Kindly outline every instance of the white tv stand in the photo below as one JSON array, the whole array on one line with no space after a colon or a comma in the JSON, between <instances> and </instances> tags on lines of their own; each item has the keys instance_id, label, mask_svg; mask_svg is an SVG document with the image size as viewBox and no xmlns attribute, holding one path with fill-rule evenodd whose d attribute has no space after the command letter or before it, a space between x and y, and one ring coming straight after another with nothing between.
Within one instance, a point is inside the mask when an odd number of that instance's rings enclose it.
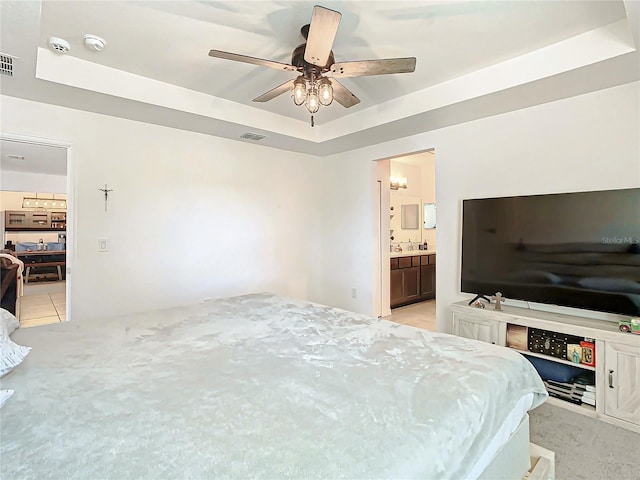
<instances>
[{"instance_id":1,"label":"white tv stand","mask_svg":"<svg viewBox=\"0 0 640 480\"><path fill-rule=\"evenodd\" d=\"M595 339L596 348L595 367L591 367L544 354L514 350L524 354L595 371L596 383L596 406L574 404L557 398L549 397L548 402L640 433L640 335L620 332L617 323L569 315L503 305L501 311L494 310L494 304L488 304L484 309L470 306L464 301L452 304L453 320L452 331L455 335L479 340L507 347L507 324L531 327L566 334Z\"/></svg>"}]
</instances>

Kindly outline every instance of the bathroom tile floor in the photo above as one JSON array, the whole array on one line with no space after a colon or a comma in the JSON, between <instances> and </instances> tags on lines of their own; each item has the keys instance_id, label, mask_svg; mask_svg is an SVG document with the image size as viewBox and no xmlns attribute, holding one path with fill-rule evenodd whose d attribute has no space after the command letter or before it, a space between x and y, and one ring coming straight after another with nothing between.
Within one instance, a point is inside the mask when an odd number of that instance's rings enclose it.
<instances>
[{"instance_id":1,"label":"bathroom tile floor","mask_svg":"<svg viewBox=\"0 0 640 480\"><path fill-rule=\"evenodd\" d=\"M421 328L432 331L436 331L436 300L430 300L392 309L391 315L383 317L384 319L399 323Z\"/></svg>"},{"instance_id":2,"label":"bathroom tile floor","mask_svg":"<svg viewBox=\"0 0 640 480\"><path fill-rule=\"evenodd\" d=\"M28 284L24 286L24 294L20 301L20 317L19 319L21 328L25 328L61 322L66 320L66 281L57 281L55 282L42 282L35 284Z\"/></svg>"}]
</instances>

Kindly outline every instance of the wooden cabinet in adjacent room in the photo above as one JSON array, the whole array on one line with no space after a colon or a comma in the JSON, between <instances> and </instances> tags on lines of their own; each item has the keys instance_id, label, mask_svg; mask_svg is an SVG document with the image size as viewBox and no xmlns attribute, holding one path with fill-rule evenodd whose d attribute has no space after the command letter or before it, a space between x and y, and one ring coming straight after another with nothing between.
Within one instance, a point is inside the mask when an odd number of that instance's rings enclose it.
<instances>
[{"instance_id":1,"label":"wooden cabinet in adjacent room","mask_svg":"<svg viewBox=\"0 0 640 480\"><path fill-rule=\"evenodd\" d=\"M424 299L434 299L436 296L436 254L430 254L421 257L420 264L421 262L421 273L420 277L421 281L421 297Z\"/></svg>"},{"instance_id":2,"label":"wooden cabinet in adjacent room","mask_svg":"<svg viewBox=\"0 0 640 480\"><path fill-rule=\"evenodd\" d=\"M9 230L14 229L27 229L30 225L30 212L26 211L5 211L5 229Z\"/></svg>"},{"instance_id":3,"label":"wooden cabinet in adjacent room","mask_svg":"<svg viewBox=\"0 0 640 480\"><path fill-rule=\"evenodd\" d=\"M406 303L420 300L420 266L412 266L402 270L403 274L403 286L404 300Z\"/></svg>"},{"instance_id":4,"label":"wooden cabinet in adjacent room","mask_svg":"<svg viewBox=\"0 0 640 480\"><path fill-rule=\"evenodd\" d=\"M37 212L29 212L29 219L28 228L33 229L49 229L51 225L51 216L49 212L43 211Z\"/></svg>"},{"instance_id":5,"label":"wooden cabinet in adjacent room","mask_svg":"<svg viewBox=\"0 0 640 480\"><path fill-rule=\"evenodd\" d=\"M5 213L5 231L48 231L52 230L59 231L66 231L66 212L51 212L42 210L38 211L14 210L16 211L7 210Z\"/></svg>"},{"instance_id":6,"label":"wooden cabinet in adjacent room","mask_svg":"<svg viewBox=\"0 0 640 480\"><path fill-rule=\"evenodd\" d=\"M427 255L420 255L391 258L390 299L390 306L393 307L399 306L435 298L435 254L429 254Z\"/></svg>"},{"instance_id":7,"label":"wooden cabinet in adjacent room","mask_svg":"<svg viewBox=\"0 0 640 480\"><path fill-rule=\"evenodd\" d=\"M397 262L394 270L393 261L398 259L392 259L392 265L390 275L391 278L390 283L390 304L392 307L399 304L403 303L404 299L403 274L403 270L397 269Z\"/></svg>"}]
</instances>

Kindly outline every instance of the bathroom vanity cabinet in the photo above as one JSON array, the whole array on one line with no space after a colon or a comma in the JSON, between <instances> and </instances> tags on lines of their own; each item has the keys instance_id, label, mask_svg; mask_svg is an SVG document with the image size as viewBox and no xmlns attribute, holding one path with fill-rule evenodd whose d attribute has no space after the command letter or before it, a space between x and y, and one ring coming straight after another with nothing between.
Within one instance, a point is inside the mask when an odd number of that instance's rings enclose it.
<instances>
[{"instance_id":1,"label":"bathroom vanity cabinet","mask_svg":"<svg viewBox=\"0 0 640 480\"><path fill-rule=\"evenodd\" d=\"M427 252L420 254L416 251L415 254L405 254L396 256L392 255L390 262L391 275L390 282L390 307L396 307L435 298L435 294L436 254L432 252Z\"/></svg>"}]
</instances>

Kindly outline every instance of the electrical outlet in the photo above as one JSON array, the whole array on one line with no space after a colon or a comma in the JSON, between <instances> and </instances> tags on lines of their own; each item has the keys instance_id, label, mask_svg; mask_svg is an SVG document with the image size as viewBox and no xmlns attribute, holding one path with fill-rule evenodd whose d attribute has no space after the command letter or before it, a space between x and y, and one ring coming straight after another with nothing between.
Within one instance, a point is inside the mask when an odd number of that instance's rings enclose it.
<instances>
[{"instance_id":1,"label":"electrical outlet","mask_svg":"<svg viewBox=\"0 0 640 480\"><path fill-rule=\"evenodd\" d=\"M108 239L106 238L99 238L98 241L98 252L108 252Z\"/></svg>"},{"instance_id":2,"label":"electrical outlet","mask_svg":"<svg viewBox=\"0 0 640 480\"><path fill-rule=\"evenodd\" d=\"M356 288L352 288L351 291L351 295L353 299L357 298L357 290Z\"/></svg>"}]
</instances>

